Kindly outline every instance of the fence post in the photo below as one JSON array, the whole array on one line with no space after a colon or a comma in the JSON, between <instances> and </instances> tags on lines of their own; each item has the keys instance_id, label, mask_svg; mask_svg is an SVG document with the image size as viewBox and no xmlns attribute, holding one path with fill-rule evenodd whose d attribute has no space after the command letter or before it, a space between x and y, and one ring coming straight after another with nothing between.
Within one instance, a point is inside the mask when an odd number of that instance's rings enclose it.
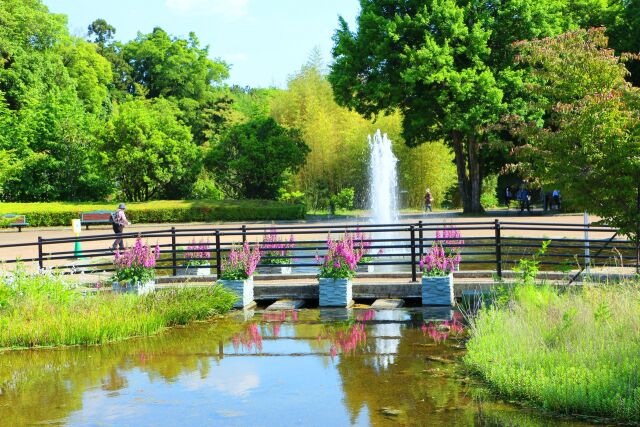
<instances>
[{"instance_id":1,"label":"fence post","mask_svg":"<svg viewBox=\"0 0 640 427\"><path fill-rule=\"evenodd\" d=\"M41 270L44 268L43 263L43 246L42 241L43 243L43 239L40 235L38 238L38 259L39 269Z\"/></svg>"},{"instance_id":2,"label":"fence post","mask_svg":"<svg viewBox=\"0 0 640 427\"><path fill-rule=\"evenodd\" d=\"M221 275L221 252L220 235L220 231L216 229L216 279L220 279Z\"/></svg>"},{"instance_id":3,"label":"fence post","mask_svg":"<svg viewBox=\"0 0 640 427\"><path fill-rule=\"evenodd\" d=\"M176 262L177 264L176 247L176 237L175 232L176 230L174 225L172 228L171 226L171 231L172 237L171 235L172 253L172 266L173 276L177 276L177 269Z\"/></svg>"},{"instance_id":4,"label":"fence post","mask_svg":"<svg viewBox=\"0 0 640 427\"><path fill-rule=\"evenodd\" d=\"M496 264L496 272L498 277L502 279L502 265L501 242L501 227L499 219L495 219L494 223L495 235L495 242Z\"/></svg>"},{"instance_id":5,"label":"fence post","mask_svg":"<svg viewBox=\"0 0 640 427\"><path fill-rule=\"evenodd\" d=\"M247 240L246 231L246 225L243 224L242 227L242 241L243 245L245 244Z\"/></svg>"},{"instance_id":6,"label":"fence post","mask_svg":"<svg viewBox=\"0 0 640 427\"><path fill-rule=\"evenodd\" d=\"M424 253L423 248L424 244L423 239L423 223L421 219L418 223L419 231L418 229L419 239L419 259L421 260L423 257Z\"/></svg>"},{"instance_id":7,"label":"fence post","mask_svg":"<svg viewBox=\"0 0 640 427\"><path fill-rule=\"evenodd\" d=\"M415 232L415 226L411 224L410 229L411 251L411 260L412 278L412 282L416 282L417 280L416 257Z\"/></svg>"}]
</instances>

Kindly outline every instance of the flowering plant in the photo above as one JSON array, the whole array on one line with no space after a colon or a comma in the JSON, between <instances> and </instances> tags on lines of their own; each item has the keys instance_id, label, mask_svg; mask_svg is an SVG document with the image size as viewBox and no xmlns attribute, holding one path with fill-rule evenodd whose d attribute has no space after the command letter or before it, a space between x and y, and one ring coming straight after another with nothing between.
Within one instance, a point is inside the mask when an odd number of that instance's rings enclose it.
<instances>
[{"instance_id":1,"label":"flowering plant","mask_svg":"<svg viewBox=\"0 0 640 427\"><path fill-rule=\"evenodd\" d=\"M454 256L460 254L462 251L462 247L464 244L464 240L462 240L460 231L453 226L449 227L445 226L441 232L440 230L436 231L436 241L442 243L445 253L449 256Z\"/></svg>"},{"instance_id":2,"label":"flowering plant","mask_svg":"<svg viewBox=\"0 0 640 427\"><path fill-rule=\"evenodd\" d=\"M361 233L345 233L343 237L339 240L335 241L329 236L327 240L327 254L321 258L318 254L315 258L320 265L320 272L319 277L336 279L343 278L351 278L355 276L357 265L365 253L365 245L363 241Z\"/></svg>"},{"instance_id":3,"label":"flowering plant","mask_svg":"<svg viewBox=\"0 0 640 427\"><path fill-rule=\"evenodd\" d=\"M221 268L221 279L226 280L245 280L252 276L261 258L261 253L260 248L257 244L251 249L246 241L241 248L233 247L229 253L227 258L223 260Z\"/></svg>"},{"instance_id":4,"label":"flowering plant","mask_svg":"<svg viewBox=\"0 0 640 427\"><path fill-rule=\"evenodd\" d=\"M264 257L269 258L268 263L271 264L290 264L292 260L292 251L295 246L295 239L292 234L287 241L279 238L275 229L271 229L269 233L265 236L261 245L261 249Z\"/></svg>"},{"instance_id":5,"label":"flowering plant","mask_svg":"<svg viewBox=\"0 0 640 427\"><path fill-rule=\"evenodd\" d=\"M460 253L447 253L442 245L435 241L428 253L420 260L419 264L424 276L446 276L450 273L455 270L456 266L460 264L461 258Z\"/></svg>"},{"instance_id":6,"label":"flowering plant","mask_svg":"<svg viewBox=\"0 0 640 427\"><path fill-rule=\"evenodd\" d=\"M211 258L211 251L209 242L205 240L201 240L197 244L194 238L189 246L187 246L183 256L188 260L188 266L191 267L204 265L208 265Z\"/></svg>"},{"instance_id":7,"label":"flowering plant","mask_svg":"<svg viewBox=\"0 0 640 427\"><path fill-rule=\"evenodd\" d=\"M156 244L154 249L147 245L142 243L142 239L138 237L133 247L126 247L122 253L118 248L115 253L114 258L115 272L112 280L119 282L121 286L125 286L129 283L132 284L149 282L155 278L155 271L156 261L159 257L160 253L159 245Z\"/></svg>"}]
</instances>

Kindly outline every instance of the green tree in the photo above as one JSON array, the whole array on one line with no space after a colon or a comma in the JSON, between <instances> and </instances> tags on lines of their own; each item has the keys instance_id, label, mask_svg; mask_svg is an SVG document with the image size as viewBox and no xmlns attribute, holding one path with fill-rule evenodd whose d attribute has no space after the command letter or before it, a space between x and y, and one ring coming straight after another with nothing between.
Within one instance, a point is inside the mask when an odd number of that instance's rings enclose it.
<instances>
[{"instance_id":1,"label":"green tree","mask_svg":"<svg viewBox=\"0 0 640 427\"><path fill-rule=\"evenodd\" d=\"M2 197L6 200L40 201L65 199L80 200L105 196L109 186L98 165L97 142L94 136L99 121L96 115L106 101L105 82L111 79L109 66L88 43L69 37L64 16L51 14L39 0L7 0L0 2L0 114L0 135L0 150L8 150L21 162L12 169L10 178L5 181Z\"/></svg>"},{"instance_id":2,"label":"green tree","mask_svg":"<svg viewBox=\"0 0 640 427\"><path fill-rule=\"evenodd\" d=\"M212 83L219 83L228 76L229 68L227 64L220 60L214 61L208 58L208 47L201 48L199 41L194 33L190 33L188 39L173 38L160 28L156 28L149 34L138 34L137 38L126 44L123 49L123 55L126 62L130 65L131 80L146 90L146 96L150 98L163 97L202 99L206 92L210 91ZM135 92L135 85L129 91Z\"/></svg>"},{"instance_id":3,"label":"green tree","mask_svg":"<svg viewBox=\"0 0 640 427\"><path fill-rule=\"evenodd\" d=\"M202 167L200 160L202 156L200 150L192 141L192 137L188 127L180 122L178 118L180 113L177 107L166 99L144 100L137 99L122 104L116 107L113 117L107 127L104 138L105 142L105 160L119 189L128 200L139 201L160 197L179 198L189 194L191 187Z\"/></svg>"},{"instance_id":4,"label":"green tree","mask_svg":"<svg viewBox=\"0 0 640 427\"><path fill-rule=\"evenodd\" d=\"M608 25L609 29L608 33L611 37L611 41L610 45L618 52L630 52L640 54L640 0L620 0L619 4ZM633 59L626 65L630 72L629 79L634 86L640 86L640 59Z\"/></svg>"},{"instance_id":5,"label":"green tree","mask_svg":"<svg viewBox=\"0 0 640 427\"><path fill-rule=\"evenodd\" d=\"M361 11L357 19L357 32L351 31L344 19L340 18L340 25L334 37L334 60L329 77L337 102L355 110L369 118L381 112L400 110L403 116L403 135L407 144L414 145L443 138L454 149L459 191L463 199L465 212L478 212L482 210L480 199L482 192L482 158L493 127L503 115L516 112L525 114L522 96L524 92L523 71L514 65L511 43L517 40L554 35L581 24L583 18L592 20L607 4L599 0L586 0L577 7L575 2L560 0L541 1L531 0L505 0L497 8L494 2L486 0L439 0L427 1L407 0L391 2L384 0L361 0ZM591 10L587 16L581 16L580 10Z\"/></svg>"},{"instance_id":6,"label":"green tree","mask_svg":"<svg viewBox=\"0 0 640 427\"><path fill-rule=\"evenodd\" d=\"M275 199L284 183L286 174L295 172L304 164L306 156L309 150L297 130L283 128L270 118L258 118L232 128L220 144L214 147L208 157L208 165L215 174L216 180L227 196L242 198Z\"/></svg>"},{"instance_id":7,"label":"green tree","mask_svg":"<svg viewBox=\"0 0 640 427\"><path fill-rule=\"evenodd\" d=\"M573 206L599 215L605 223L618 228L638 243L640 236L640 91L624 80L628 72L619 58L608 47L603 28L570 32L554 38L520 43L521 60L533 66L536 83L531 90L542 95L534 100L547 112L544 127L534 123L523 123L515 132L529 143L519 151L528 170L544 182L559 186Z\"/></svg>"}]
</instances>

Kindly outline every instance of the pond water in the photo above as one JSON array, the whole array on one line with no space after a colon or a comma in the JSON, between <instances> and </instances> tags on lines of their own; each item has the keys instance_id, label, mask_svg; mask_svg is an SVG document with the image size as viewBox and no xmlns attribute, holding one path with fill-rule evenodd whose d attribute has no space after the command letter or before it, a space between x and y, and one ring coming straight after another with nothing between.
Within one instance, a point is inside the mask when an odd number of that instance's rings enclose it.
<instances>
[{"instance_id":1,"label":"pond water","mask_svg":"<svg viewBox=\"0 0 640 427\"><path fill-rule=\"evenodd\" d=\"M505 426L588 425L576 421L547 418L534 410L499 401L466 373L459 362L465 351L457 332L461 327L456 314L448 309L411 308L385 311L336 309L277 312L236 312L223 319L169 330L155 337L136 339L104 346L6 352L0 355L0 425L142 426L207 425L225 426L354 425ZM446 327L436 320L446 320Z\"/></svg>"}]
</instances>

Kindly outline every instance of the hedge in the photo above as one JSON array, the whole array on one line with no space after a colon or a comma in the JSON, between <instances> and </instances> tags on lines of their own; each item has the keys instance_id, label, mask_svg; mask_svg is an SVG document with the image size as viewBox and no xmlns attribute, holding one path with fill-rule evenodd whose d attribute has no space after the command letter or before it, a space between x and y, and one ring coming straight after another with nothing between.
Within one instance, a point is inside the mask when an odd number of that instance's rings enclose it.
<instances>
[{"instance_id":1,"label":"hedge","mask_svg":"<svg viewBox=\"0 0 640 427\"><path fill-rule=\"evenodd\" d=\"M275 220L286 220L305 219L306 206L301 204L292 204L267 200L255 200L191 201L181 200L179 201L156 201L136 203L127 203L126 213L129 220L135 223L173 223L196 222L234 221ZM11 213L26 215L28 223L32 226L65 226L70 225L72 219L80 218L80 213L98 210L116 210L118 203L87 203L54 202L50 203L0 203L0 214Z\"/></svg>"}]
</instances>

